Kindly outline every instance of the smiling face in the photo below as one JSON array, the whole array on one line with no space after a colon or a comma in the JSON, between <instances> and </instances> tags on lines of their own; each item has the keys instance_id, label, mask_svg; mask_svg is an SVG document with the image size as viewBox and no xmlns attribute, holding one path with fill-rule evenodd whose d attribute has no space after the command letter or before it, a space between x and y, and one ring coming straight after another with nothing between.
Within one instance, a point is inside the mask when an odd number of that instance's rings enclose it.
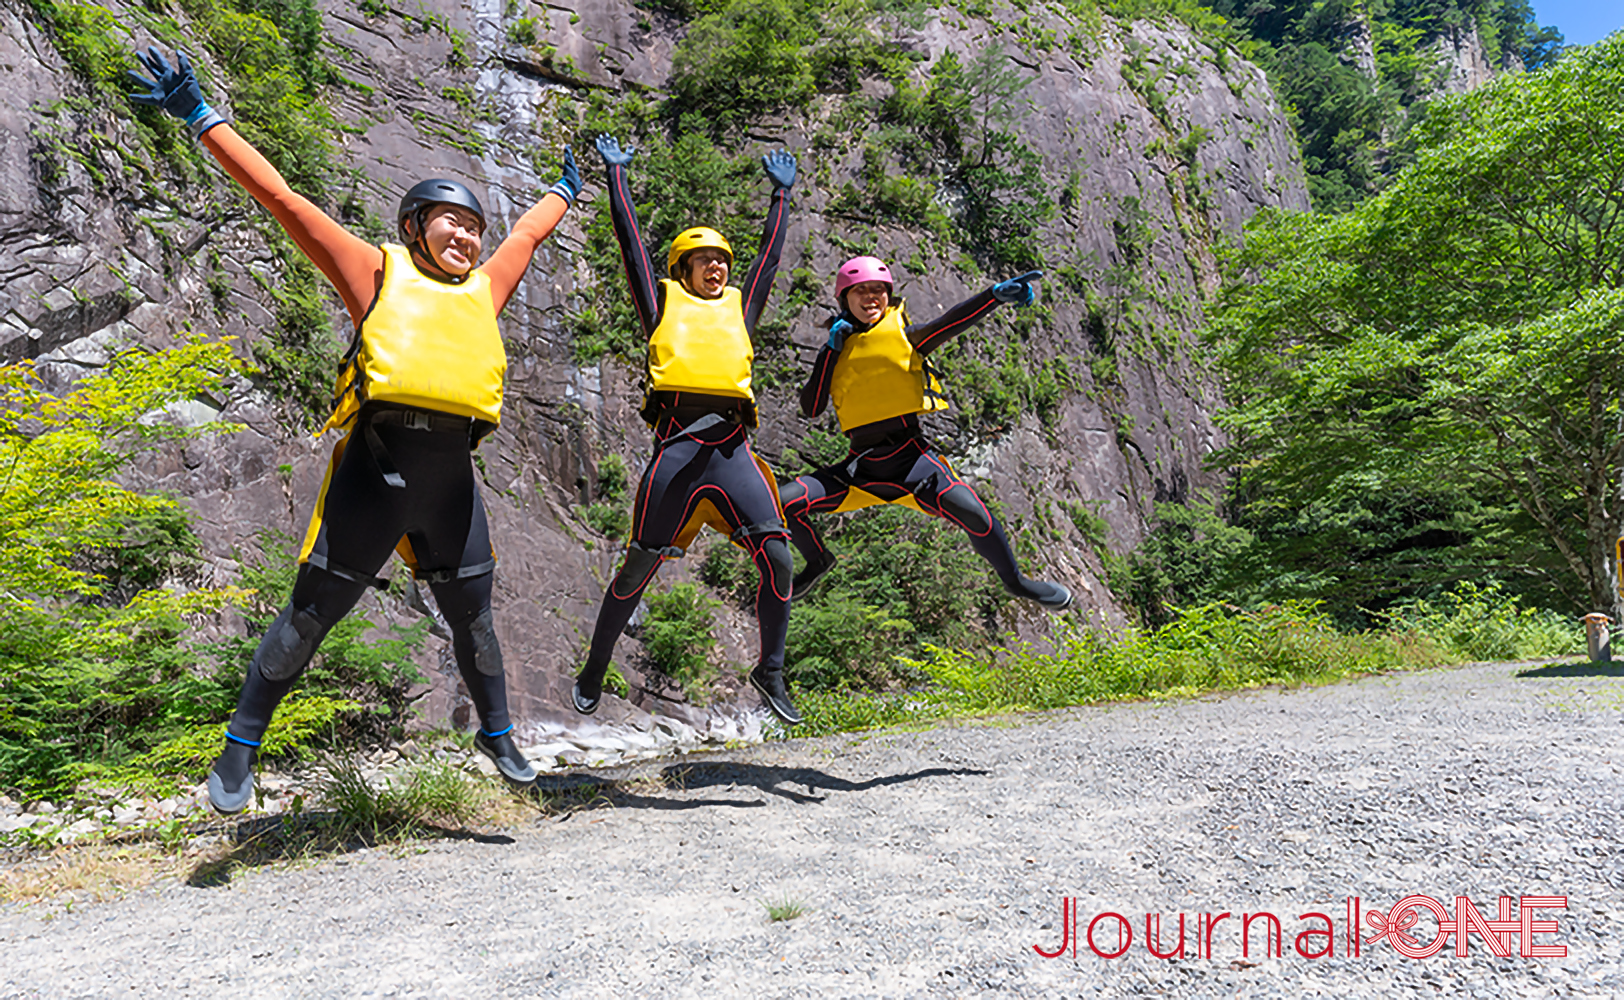
<instances>
[{"instance_id":1,"label":"smiling face","mask_svg":"<svg viewBox=\"0 0 1624 1000\"><path fill-rule=\"evenodd\" d=\"M714 299L720 296L727 284L730 270L730 261L726 253L713 248L703 248L694 251L685 256L681 264L683 282L689 291L703 298Z\"/></svg>"},{"instance_id":2,"label":"smiling face","mask_svg":"<svg viewBox=\"0 0 1624 1000\"><path fill-rule=\"evenodd\" d=\"M871 326L883 316L889 304L889 285L881 281L867 281L852 286L845 291L846 307L853 317L863 324Z\"/></svg>"},{"instance_id":3,"label":"smiling face","mask_svg":"<svg viewBox=\"0 0 1624 1000\"><path fill-rule=\"evenodd\" d=\"M424 242L433 262L448 274L458 276L468 273L478 261L482 247L481 235L482 225L478 217L471 211L463 207L445 204L431 206L424 214Z\"/></svg>"}]
</instances>

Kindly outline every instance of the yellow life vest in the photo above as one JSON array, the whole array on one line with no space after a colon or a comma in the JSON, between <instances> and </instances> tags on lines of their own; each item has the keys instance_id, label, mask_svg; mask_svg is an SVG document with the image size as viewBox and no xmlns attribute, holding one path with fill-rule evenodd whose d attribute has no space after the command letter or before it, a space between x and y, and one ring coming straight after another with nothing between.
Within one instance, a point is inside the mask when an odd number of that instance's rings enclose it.
<instances>
[{"instance_id":1,"label":"yellow life vest","mask_svg":"<svg viewBox=\"0 0 1624 1000\"><path fill-rule=\"evenodd\" d=\"M904 302L898 300L868 331L847 335L833 372L830 393L842 431L903 415L948 409L948 404L933 370L905 335L908 322Z\"/></svg>"},{"instance_id":2,"label":"yellow life vest","mask_svg":"<svg viewBox=\"0 0 1624 1000\"><path fill-rule=\"evenodd\" d=\"M494 424L499 423L507 358L497 324L489 277L477 269L460 285L434 280L417 269L406 247L384 243L384 276L379 292L363 321L335 386L334 411L322 430L349 425L364 402L383 401L475 418Z\"/></svg>"},{"instance_id":3,"label":"yellow life vest","mask_svg":"<svg viewBox=\"0 0 1624 1000\"><path fill-rule=\"evenodd\" d=\"M664 302L661 318L649 341L649 391L685 391L754 400L751 385L753 345L744 324L741 293L736 287L726 287L717 299L703 299L688 292L679 282L663 278Z\"/></svg>"}]
</instances>

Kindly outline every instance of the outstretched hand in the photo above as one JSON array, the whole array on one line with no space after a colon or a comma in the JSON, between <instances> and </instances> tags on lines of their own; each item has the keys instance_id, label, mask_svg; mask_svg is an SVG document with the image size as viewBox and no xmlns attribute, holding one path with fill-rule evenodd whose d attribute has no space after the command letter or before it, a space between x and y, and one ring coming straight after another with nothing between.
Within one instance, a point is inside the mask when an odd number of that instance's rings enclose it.
<instances>
[{"instance_id":1,"label":"outstretched hand","mask_svg":"<svg viewBox=\"0 0 1624 1000\"><path fill-rule=\"evenodd\" d=\"M126 70L127 79L139 89L128 96L133 103L159 107L168 114L184 122L195 139L210 128L225 121L206 102L185 51L176 51L176 63L172 66L157 46L152 46L144 53L136 51L136 58L152 76L148 78Z\"/></svg>"},{"instance_id":2,"label":"outstretched hand","mask_svg":"<svg viewBox=\"0 0 1624 1000\"><path fill-rule=\"evenodd\" d=\"M998 302L1020 306L1029 306L1036 301L1036 290L1032 283L1042 278L1043 274L1042 270L1033 270L1006 281L995 284L990 291Z\"/></svg>"},{"instance_id":3,"label":"outstretched hand","mask_svg":"<svg viewBox=\"0 0 1624 1000\"><path fill-rule=\"evenodd\" d=\"M596 147L606 166L627 166L631 163L636 151L635 147L629 146L622 150L617 140L608 134L600 134L596 141Z\"/></svg>"},{"instance_id":4,"label":"outstretched hand","mask_svg":"<svg viewBox=\"0 0 1624 1000\"><path fill-rule=\"evenodd\" d=\"M565 146L563 164L561 177L551 190L563 197L571 205L581 190L581 180L578 168L571 147Z\"/></svg>"},{"instance_id":5,"label":"outstretched hand","mask_svg":"<svg viewBox=\"0 0 1624 1000\"><path fill-rule=\"evenodd\" d=\"M776 150L762 157L763 169L777 188L791 188L795 182L797 171L797 162L795 157L786 150Z\"/></svg>"},{"instance_id":6,"label":"outstretched hand","mask_svg":"<svg viewBox=\"0 0 1624 1000\"><path fill-rule=\"evenodd\" d=\"M199 108L207 108L204 98L188 58L184 51L176 51L176 64L172 66L157 46L150 46L146 52L136 51L136 58L153 78L146 78L132 71L125 71L130 82L140 89L129 95L131 101L138 104L159 107L172 116L183 121L189 121Z\"/></svg>"}]
</instances>

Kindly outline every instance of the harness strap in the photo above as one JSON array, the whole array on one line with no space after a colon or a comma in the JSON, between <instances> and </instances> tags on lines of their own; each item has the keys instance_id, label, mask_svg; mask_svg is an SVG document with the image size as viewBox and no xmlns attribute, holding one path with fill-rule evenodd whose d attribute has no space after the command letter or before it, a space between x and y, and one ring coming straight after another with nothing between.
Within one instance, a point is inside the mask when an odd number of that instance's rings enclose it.
<instances>
[{"instance_id":1,"label":"harness strap","mask_svg":"<svg viewBox=\"0 0 1624 1000\"><path fill-rule=\"evenodd\" d=\"M787 534L787 530L781 522L775 521L771 522L759 522L751 524L742 525L730 535L730 541L736 542L745 537L762 534Z\"/></svg>"},{"instance_id":2,"label":"harness strap","mask_svg":"<svg viewBox=\"0 0 1624 1000\"><path fill-rule=\"evenodd\" d=\"M456 580L474 578L490 572L496 567L496 559L493 557L487 561L473 565L461 567L455 570L447 569L425 571L421 570L414 573L415 578L431 584L447 583Z\"/></svg>"},{"instance_id":3,"label":"harness strap","mask_svg":"<svg viewBox=\"0 0 1624 1000\"><path fill-rule=\"evenodd\" d=\"M657 547L650 547L633 540L628 542L628 547L637 549L644 552L670 558L682 558L686 554L685 549L672 545Z\"/></svg>"},{"instance_id":4,"label":"harness strap","mask_svg":"<svg viewBox=\"0 0 1624 1000\"><path fill-rule=\"evenodd\" d=\"M387 587L388 581L382 578L362 573L335 563L318 553L311 553L306 559L307 563L339 578L381 590Z\"/></svg>"},{"instance_id":5,"label":"harness strap","mask_svg":"<svg viewBox=\"0 0 1624 1000\"><path fill-rule=\"evenodd\" d=\"M363 436L369 450L387 485L394 488L403 488L407 485L392 460L380 437L376 433L372 421L368 419L363 428Z\"/></svg>"}]
</instances>

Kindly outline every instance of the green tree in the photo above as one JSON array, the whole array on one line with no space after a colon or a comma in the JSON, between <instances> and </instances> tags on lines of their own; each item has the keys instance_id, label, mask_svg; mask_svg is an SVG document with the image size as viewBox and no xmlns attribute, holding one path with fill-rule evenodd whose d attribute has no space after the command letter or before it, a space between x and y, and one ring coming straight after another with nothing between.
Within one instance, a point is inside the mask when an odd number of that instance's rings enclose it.
<instances>
[{"instance_id":1,"label":"green tree","mask_svg":"<svg viewBox=\"0 0 1624 1000\"><path fill-rule=\"evenodd\" d=\"M1386 493L1451 491L1502 514L1482 530L1503 533L1507 553L1525 544L1550 554L1549 565L1536 565L1575 608L1607 608L1617 603L1611 554L1620 530L1618 489L1624 473L1624 364L1624 50L1622 34L1532 74L1503 76L1479 91L1436 103L1416 132L1417 158L1382 195L1337 218L1266 212L1254 220L1214 318L1231 407L1224 419L1236 437L1223 458L1240 469L1241 492L1290 508Z\"/></svg>"},{"instance_id":2,"label":"green tree","mask_svg":"<svg viewBox=\"0 0 1624 1000\"><path fill-rule=\"evenodd\" d=\"M191 428L163 416L172 403L219 394L225 376L239 368L226 344L194 342L169 351L124 353L59 396L50 392L28 362L0 367L0 773L4 786L34 793L60 788L86 772L85 758L123 758L151 746L157 734L213 713L230 697L221 684L191 675L183 641L197 615L214 612L241 595L233 589L175 591L153 587L175 555L184 555L192 540L180 505L173 497L136 493L116 480L136 457L160 446L219 429L218 424Z\"/></svg>"}]
</instances>

